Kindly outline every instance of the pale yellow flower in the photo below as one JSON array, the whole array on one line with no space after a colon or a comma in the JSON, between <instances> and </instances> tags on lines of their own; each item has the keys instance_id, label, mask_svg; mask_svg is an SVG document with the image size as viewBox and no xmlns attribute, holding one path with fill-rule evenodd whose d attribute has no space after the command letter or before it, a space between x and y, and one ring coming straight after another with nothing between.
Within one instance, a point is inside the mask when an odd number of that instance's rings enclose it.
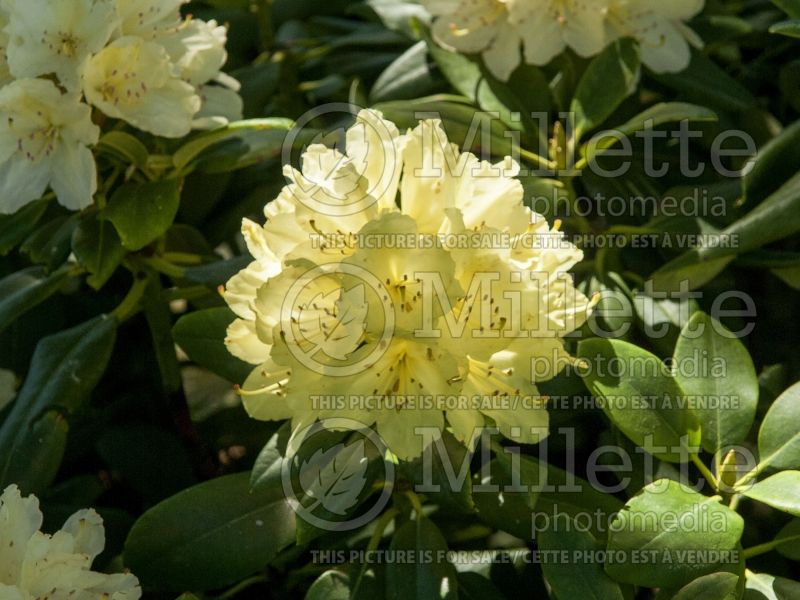
<instances>
[{"instance_id":1,"label":"pale yellow flower","mask_svg":"<svg viewBox=\"0 0 800 600\"><path fill-rule=\"evenodd\" d=\"M168 53L161 45L136 37L125 37L116 40L90 59L85 68L83 90L88 101L109 116L125 120L140 129L164 137L182 137L190 132L195 114L200 110L201 102L193 86L176 76Z\"/></svg>"},{"instance_id":2,"label":"pale yellow flower","mask_svg":"<svg viewBox=\"0 0 800 600\"><path fill-rule=\"evenodd\" d=\"M256 262L229 283L225 296L239 318L230 328L227 343L233 353L258 365L243 387L244 407L257 419L291 418L294 430L326 417L345 416L375 427L394 453L405 460L419 455L424 447L420 427L439 432L448 425L457 438L470 445L478 428L493 422L504 435L523 442L536 442L547 434L547 411L534 383L554 377L569 361L562 338L584 323L592 304L576 290L567 272L583 255L554 227L525 207L516 163L510 159L491 165L449 143L439 121L426 121L402 136L375 111L361 111L357 126L370 123L389 133L383 138L348 133L347 154L312 145L304 156L302 173L287 171L295 179L265 211L268 221L263 228L246 220L243 232ZM345 411L321 408L311 400L318 394L369 399L372 404L348 407ZM339 232L348 241L340 246L316 247L308 243L309 236ZM457 395L484 400L476 404L442 404L446 396ZM371 196L373 183L382 178L388 187ZM504 398L526 396L525 404L508 405ZM401 245L381 245L380 240L403 240ZM494 243L470 245L483 237Z\"/></svg>"},{"instance_id":3,"label":"pale yellow flower","mask_svg":"<svg viewBox=\"0 0 800 600\"><path fill-rule=\"evenodd\" d=\"M178 26L180 22L180 7L189 0L115 0L120 19L120 23L116 37L121 37L134 35L147 39L151 39L157 35L165 32Z\"/></svg>"},{"instance_id":4,"label":"pale yellow flower","mask_svg":"<svg viewBox=\"0 0 800 600\"><path fill-rule=\"evenodd\" d=\"M655 72L661 73L666 72L673 73L682 71L688 66L691 58L690 44L701 48L702 41L684 22L695 16L703 9L704 0L671 0L667 2L656 0L610 0L607 23L611 36L632 37L639 42L642 62Z\"/></svg>"},{"instance_id":5,"label":"pale yellow flower","mask_svg":"<svg viewBox=\"0 0 800 600\"><path fill-rule=\"evenodd\" d=\"M487 68L498 79L505 81L523 60L526 64L545 65L569 47L582 56L591 56L600 52L607 42L603 21L608 0L425 0L424 4L434 17L432 32L435 39L444 46L465 54L480 54Z\"/></svg>"},{"instance_id":6,"label":"pale yellow flower","mask_svg":"<svg viewBox=\"0 0 800 600\"><path fill-rule=\"evenodd\" d=\"M8 24L4 30L8 37L7 57L11 73L18 78L33 77L53 73L64 87L70 90L79 88L81 72L90 56L103 48L118 24L116 8L113 0L72 0L68 1L36 0L4 0L4 5L8 12Z\"/></svg>"},{"instance_id":7,"label":"pale yellow flower","mask_svg":"<svg viewBox=\"0 0 800 600\"><path fill-rule=\"evenodd\" d=\"M13 82L0 89L0 213L13 213L22 206L41 197L49 185L61 204L72 210L82 209L91 204L97 186L96 167L93 156L88 147L99 139L99 128L91 122L91 108L71 95L63 95L51 81L42 79L21 79Z\"/></svg>"},{"instance_id":8,"label":"pale yellow flower","mask_svg":"<svg viewBox=\"0 0 800 600\"><path fill-rule=\"evenodd\" d=\"M217 75L228 57L225 48L227 37L226 27L218 25L216 21L212 20L208 22L190 17L186 19L178 26L158 36L155 40L166 49L181 78L195 86L207 83Z\"/></svg>"},{"instance_id":9,"label":"pale yellow flower","mask_svg":"<svg viewBox=\"0 0 800 600\"><path fill-rule=\"evenodd\" d=\"M136 576L126 573L108 575L91 571L92 563L106 545L102 518L92 509L78 511L68 519L60 530L51 536L40 532L42 517L36 496L22 497L18 488L11 484L0 496L0 598L7 600L35 600L41 598L79 598L83 600L136 600L142 596Z\"/></svg>"}]
</instances>

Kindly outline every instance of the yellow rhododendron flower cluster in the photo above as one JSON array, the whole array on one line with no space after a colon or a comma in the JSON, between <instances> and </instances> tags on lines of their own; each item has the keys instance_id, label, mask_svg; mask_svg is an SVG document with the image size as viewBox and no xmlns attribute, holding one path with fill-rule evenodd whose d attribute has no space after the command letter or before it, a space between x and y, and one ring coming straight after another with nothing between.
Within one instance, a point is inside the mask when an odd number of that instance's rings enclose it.
<instances>
[{"instance_id":1,"label":"yellow rhododendron flower cluster","mask_svg":"<svg viewBox=\"0 0 800 600\"><path fill-rule=\"evenodd\" d=\"M583 324L593 304L575 288L569 271L583 256L560 232L524 205L518 165L509 158L494 165L449 143L439 120L426 120L403 135L377 111L363 110L347 133L345 153L315 143L304 152L301 172L287 166L284 173L291 181L265 209L266 225L244 220L242 232L255 261L228 282L223 295L238 317L229 328L226 342L232 354L257 366L241 389L246 409L255 418L273 420L291 418L295 432L321 419L347 417L376 428L391 450L402 459L413 458L447 426L464 444L472 444L481 427L494 424L506 437L533 444L547 434L548 412L534 383L554 377L569 361L562 338ZM345 406L325 402L344 398Z\"/></svg>"},{"instance_id":2,"label":"yellow rhododendron flower cluster","mask_svg":"<svg viewBox=\"0 0 800 600\"><path fill-rule=\"evenodd\" d=\"M683 23L702 11L705 0L423 0L434 19L433 36L442 45L462 53L480 54L489 71L499 79L505 81L524 59L525 64L545 65L568 47L584 58L596 55L611 42L622 37L631 37L639 42L643 63L656 72L680 72L688 66L690 59L689 43L700 46L703 42Z\"/></svg>"},{"instance_id":3,"label":"yellow rhododendron flower cluster","mask_svg":"<svg viewBox=\"0 0 800 600\"><path fill-rule=\"evenodd\" d=\"M0 187L0 213L9 213L42 196L49 185L62 205L75 210L90 205L97 188L96 166L90 148L99 138L100 130L92 121L92 107L110 117L120 119L141 130L163 137L177 138L188 134L193 128L223 125L229 120L241 118L241 100L236 92L239 83L219 71L226 60L226 29L215 22L181 17L179 10L184 0L4 0L0 1ZM225 114L213 114L206 109L226 106Z\"/></svg>"},{"instance_id":4,"label":"yellow rhododendron flower cluster","mask_svg":"<svg viewBox=\"0 0 800 600\"><path fill-rule=\"evenodd\" d=\"M130 573L105 574L91 571L92 563L105 547L105 535L102 518L93 510L80 510L67 519L62 528L53 535L44 534L40 530L43 519L36 496L23 497L16 485L10 485L0 496L0 598L7 600L65 599L72 598L83 600L138 600L142 594L137 578Z\"/></svg>"}]
</instances>

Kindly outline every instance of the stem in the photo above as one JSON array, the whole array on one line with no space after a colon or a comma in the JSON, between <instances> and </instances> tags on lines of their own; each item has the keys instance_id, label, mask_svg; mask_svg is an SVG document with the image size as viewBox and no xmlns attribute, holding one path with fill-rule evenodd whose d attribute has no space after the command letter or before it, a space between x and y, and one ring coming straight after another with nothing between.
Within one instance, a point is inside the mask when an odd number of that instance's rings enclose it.
<instances>
[{"instance_id":1,"label":"stem","mask_svg":"<svg viewBox=\"0 0 800 600\"><path fill-rule=\"evenodd\" d=\"M730 510L737 510L742 497L742 495L738 494L734 494L731 498L729 505Z\"/></svg>"},{"instance_id":2,"label":"stem","mask_svg":"<svg viewBox=\"0 0 800 600\"><path fill-rule=\"evenodd\" d=\"M150 257L142 257L140 260L145 264L155 270L163 274L173 278L183 278L185 275L185 269L168 261L161 257L155 256Z\"/></svg>"},{"instance_id":3,"label":"stem","mask_svg":"<svg viewBox=\"0 0 800 600\"><path fill-rule=\"evenodd\" d=\"M190 253L178 252L167 252L163 254L163 258L168 261L173 263L189 265L197 265L202 264L203 258L199 255Z\"/></svg>"},{"instance_id":4,"label":"stem","mask_svg":"<svg viewBox=\"0 0 800 600\"><path fill-rule=\"evenodd\" d=\"M366 548L366 556L368 556L377 549L387 527L394 519L399 512L397 508L389 508L380 518L377 522L369 542ZM351 593L352 598L358 597L358 592L368 565L368 561L366 559L360 571Z\"/></svg>"},{"instance_id":5,"label":"stem","mask_svg":"<svg viewBox=\"0 0 800 600\"><path fill-rule=\"evenodd\" d=\"M418 496L415 492L409 490L405 492L405 494L411 503L414 510L417 516L418 521L423 515L422 504Z\"/></svg>"},{"instance_id":6,"label":"stem","mask_svg":"<svg viewBox=\"0 0 800 600\"><path fill-rule=\"evenodd\" d=\"M554 172L557 170L557 165L553 162L546 159L530 151L520 148L519 147L520 156L533 163L549 171Z\"/></svg>"},{"instance_id":7,"label":"stem","mask_svg":"<svg viewBox=\"0 0 800 600\"><path fill-rule=\"evenodd\" d=\"M692 454L691 459L697 468L712 487L716 492L718 489L717 482L714 476L708 468L699 457L697 454Z\"/></svg>"},{"instance_id":8,"label":"stem","mask_svg":"<svg viewBox=\"0 0 800 600\"><path fill-rule=\"evenodd\" d=\"M146 276L141 276L137 273L134 273L134 282L128 293L123 300L112 312L112 313L118 321L123 322L135 314L141 308L139 304L148 286L150 278Z\"/></svg>"},{"instance_id":9,"label":"stem","mask_svg":"<svg viewBox=\"0 0 800 600\"><path fill-rule=\"evenodd\" d=\"M759 463L756 467L747 473L733 485L737 488L741 487L749 483L754 479L758 477L761 473L765 469L770 465L769 461L764 461Z\"/></svg>"},{"instance_id":10,"label":"stem","mask_svg":"<svg viewBox=\"0 0 800 600\"><path fill-rule=\"evenodd\" d=\"M800 541L800 535L795 535L784 538L773 540L773 541L761 544L745 549L744 548L743 555L746 560L747 559L763 554L767 553L784 544L791 542Z\"/></svg>"}]
</instances>

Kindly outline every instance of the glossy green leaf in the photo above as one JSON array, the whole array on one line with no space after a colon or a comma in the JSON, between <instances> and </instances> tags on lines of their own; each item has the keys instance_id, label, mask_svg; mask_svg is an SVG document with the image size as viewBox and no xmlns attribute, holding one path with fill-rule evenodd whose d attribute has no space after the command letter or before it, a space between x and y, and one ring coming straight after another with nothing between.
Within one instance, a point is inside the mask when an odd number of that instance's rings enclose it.
<instances>
[{"instance_id":1,"label":"glossy green leaf","mask_svg":"<svg viewBox=\"0 0 800 600\"><path fill-rule=\"evenodd\" d=\"M618 40L612 43L590 63L579 83L572 102L571 109L575 116L575 138L580 139L584 133L603 124L625 99L633 93L639 80L640 62L638 51L633 41L627 38Z\"/></svg>"},{"instance_id":2,"label":"glossy green leaf","mask_svg":"<svg viewBox=\"0 0 800 600\"><path fill-rule=\"evenodd\" d=\"M231 124L224 128L200 135L180 148L173 156L173 162L177 171L183 176L197 169L209 173L219 173L242 168L280 155L286 135L293 125L293 121L283 118L265 118L240 121Z\"/></svg>"},{"instance_id":3,"label":"glossy green leaf","mask_svg":"<svg viewBox=\"0 0 800 600\"><path fill-rule=\"evenodd\" d=\"M122 161L135 165L139 168L144 168L147 164L149 154L145 145L135 137L122 131L110 131L101 137L96 146L96 150L98 153L111 155Z\"/></svg>"},{"instance_id":4,"label":"glossy green leaf","mask_svg":"<svg viewBox=\"0 0 800 600\"><path fill-rule=\"evenodd\" d=\"M771 0L773 4L779 7L791 17L795 19L800 19L800 0Z\"/></svg>"},{"instance_id":5,"label":"glossy green leaf","mask_svg":"<svg viewBox=\"0 0 800 600\"><path fill-rule=\"evenodd\" d=\"M140 250L166 233L174 221L179 205L179 187L177 179L143 183L126 183L113 194L108 205L101 213L101 218L111 221L116 229L125 248L132 251Z\"/></svg>"},{"instance_id":6,"label":"glossy green leaf","mask_svg":"<svg viewBox=\"0 0 800 600\"><path fill-rule=\"evenodd\" d=\"M687 100L717 109L728 111L745 111L753 107L756 101L753 95L740 83L728 74L704 53L693 50L691 62L687 69L675 74L666 73L658 74L651 74L655 79L671 88L681 92Z\"/></svg>"},{"instance_id":7,"label":"glossy green leaf","mask_svg":"<svg viewBox=\"0 0 800 600\"><path fill-rule=\"evenodd\" d=\"M800 597L800 583L784 578L761 573L756 573L748 572L746 582L746 587L742 600L795 600Z\"/></svg>"},{"instance_id":8,"label":"glossy green leaf","mask_svg":"<svg viewBox=\"0 0 800 600\"><path fill-rule=\"evenodd\" d=\"M800 468L800 430L797 425L800 421L800 383L796 383L785 391L774 401L761 424L758 437L759 458L760 464L765 464L774 469L789 469Z\"/></svg>"},{"instance_id":9,"label":"glossy green leaf","mask_svg":"<svg viewBox=\"0 0 800 600\"><path fill-rule=\"evenodd\" d=\"M305 596L305 600L350 600L350 580L347 574L341 572L336 570L330 570L322 574L311 586Z\"/></svg>"},{"instance_id":10,"label":"glossy green leaf","mask_svg":"<svg viewBox=\"0 0 800 600\"><path fill-rule=\"evenodd\" d=\"M173 328L173 336L176 342L193 361L226 379L235 383L242 383L255 367L246 363L235 357L228 351L224 341L227 334L227 328L236 317L228 307L222 307L193 312L181 317Z\"/></svg>"},{"instance_id":11,"label":"glossy green leaf","mask_svg":"<svg viewBox=\"0 0 800 600\"><path fill-rule=\"evenodd\" d=\"M666 102L656 104L619 126L615 126L610 130L617 134L631 137L637 132L644 130L648 122L653 129L668 123L686 120L692 122L712 122L718 119L715 112L703 106L680 102ZM603 135L603 132L598 132L582 149L582 154L589 160L603 150L614 146L619 141L619 137Z\"/></svg>"},{"instance_id":12,"label":"glossy green leaf","mask_svg":"<svg viewBox=\"0 0 800 600\"><path fill-rule=\"evenodd\" d=\"M672 597L672 600L737 600L738 596L737 589L739 578L736 574L725 572L720 572L699 577L682 588Z\"/></svg>"},{"instance_id":13,"label":"glossy green leaf","mask_svg":"<svg viewBox=\"0 0 800 600\"><path fill-rule=\"evenodd\" d=\"M73 233L72 242L72 250L79 261L91 274L86 280L95 290L101 288L113 274L126 254L116 230L112 224L106 221L92 217L84 220L80 223Z\"/></svg>"},{"instance_id":14,"label":"glossy green leaf","mask_svg":"<svg viewBox=\"0 0 800 600\"><path fill-rule=\"evenodd\" d=\"M0 280L0 332L20 316L36 306L57 292L69 277L69 269L61 269L47 276L41 267L32 267L13 273Z\"/></svg>"},{"instance_id":15,"label":"glossy green leaf","mask_svg":"<svg viewBox=\"0 0 800 600\"><path fill-rule=\"evenodd\" d=\"M700 422L702 446L712 454L725 447L738 444L744 440L753 424L758 403L759 387L754 365L746 348L732 333L719 322L702 312L696 312L683 329L673 355L676 367L675 378L687 396L694 399L694 412ZM726 377L718 377L709 372L690 373L692 369L702 363L702 357L724 361Z\"/></svg>"},{"instance_id":16,"label":"glossy green leaf","mask_svg":"<svg viewBox=\"0 0 800 600\"><path fill-rule=\"evenodd\" d=\"M800 120L788 127L762 147L754 157L748 161L745 167L742 182L744 197L748 205L753 207L767 198L778 189L800 169Z\"/></svg>"},{"instance_id":17,"label":"glossy green leaf","mask_svg":"<svg viewBox=\"0 0 800 600\"><path fill-rule=\"evenodd\" d=\"M769 31L770 33L782 35L793 38L800 38L800 19L793 19L791 20L781 21L770 26Z\"/></svg>"},{"instance_id":18,"label":"glossy green leaf","mask_svg":"<svg viewBox=\"0 0 800 600\"><path fill-rule=\"evenodd\" d=\"M101 316L78 326L45 338L38 343L28 374L7 417L0 428L0 488L15 482L24 490L39 493L50 484L58 471L66 443L67 417L82 407L103 374L114 346L117 322L112 318Z\"/></svg>"},{"instance_id":19,"label":"glossy green leaf","mask_svg":"<svg viewBox=\"0 0 800 600\"><path fill-rule=\"evenodd\" d=\"M153 507L138 520L131 531L125 546L125 565L135 572L144 586L178 591L182 589L209 590L231 584L265 567L280 551L294 541L294 515L279 483L257 492L250 492L249 473L241 473L211 480L185 490Z\"/></svg>"},{"instance_id":20,"label":"glossy green leaf","mask_svg":"<svg viewBox=\"0 0 800 600\"><path fill-rule=\"evenodd\" d=\"M11 215L0 215L0 256L5 255L18 244L28 236L39 220L44 215L48 204L46 200L41 200L27 204Z\"/></svg>"},{"instance_id":21,"label":"glossy green leaf","mask_svg":"<svg viewBox=\"0 0 800 600\"><path fill-rule=\"evenodd\" d=\"M440 531L428 518L418 516L416 520L406 522L395 532L389 549L396 553L405 553L413 559L406 563L398 561L389 563L387 567L387 579L386 598L400 600L414 598L437 599L435 598L453 599L458 597L456 569L446 558L448 546Z\"/></svg>"},{"instance_id":22,"label":"glossy green leaf","mask_svg":"<svg viewBox=\"0 0 800 600\"><path fill-rule=\"evenodd\" d=\"M682 279L689 279L691 289L701 286L723 269L735 256L789 236L800 230L800 173L798 173L752 211L728 227L715 238L720 242L692 249L660 268L653 275L654 289L668 291L678 290L678 285ZM690 278L686 271L696 274L699 268L700 277ZM708 277L702 277L702 272L708 272ZM737 243L729 243L733 239ZM728 239L728 243L721 242Z\"/></svg>"},{"instance_id":23,"label":"glossy green leaf","mask_svg":"<svg viewBox=\"0 0 800 600\"><path fill-rule=\"evenodd\" d=\"M647 587L678 588L700 576L735 567L738 560L737 549L744 525L742 517L714 498L704 496L674 481L662 479L647 486L627 503L611 524L607 550L618 554L615 560L606 564L605 570L614 580ZM628 560L618 560L627 554Z\"/></svg>"},{"instance_id":24,"label":"glossy green leaf","mask_svg":"<svg viewBox=\"0 0 800 600\"><path fill-rule=\"evenodd\" d=\"M700 431L696 418L689 408L684 393L661 360L645 350L624 341L595 338L581 342L578 347L578 356L587 361L590 367L583 379L590 391L603 401L603 409L615 425L636 444L663 460L671 462L683 462L689 460L689 454L698 451Z\"/></svg>"},{"instance_id":25,"label":"glossy green leaf","mask_svg":"<svg viewBox=\"0 0 800 600\"><path fill-rule=\"evenodd\" d=\"M561 528L556 526L540 533L538 539L538 548L545 552L559 553L552 556L569 556L568 560L546 560L541 563L545 578L558 598L580 598L590 600L623 600L623 594L619 584L614 581L604 572L602 564L598 561L580 558L599 554L603 549L590 533L577 530L574 523L563 519L557 522L565 527Z\"/></svg>"},{"instance_id":26,"label":"glossy green leaf","mask_svg":"<svg viewBox=\"0 0 800 600\"><path fill-rule=\"evenodd\" d=\"M386 68L377 79L370 92L370 102L377 102L413 98L423 96L433 92L438 79L433 76L428 53L428 46L424 40L413 45Z\"/></svg>"},{"instance_id":27,"label":"glossy green leaf","mask_svg":"<svg viewBox=\"0 0 800 600\"><path fill-rule=\"evenodd\" d=\"M787 470L780 472L741 490L740 493L752 499L768 505L776 509L800 517L800 471Z\"/></svg>"},{"instance_id":28,"label":"glossy green leaf","mask_svg":"<svg viewBox=\"0 0 800 600\"><path fill-rule=\"evenodd\" d=\"M795 561L800 561L800 518L795 518L780 530L774 540L783 542L775 548L780 554Z\"/></svg>"},{"instance_id":29,"label":"glossy green leaf","mask_svg":"<svg viewBox=\"0 0 800 600\"><path fill-rule=\"evenodd\" d=\"M459 596L460 600L506 600L506 596L504 596L490 580L475 572L467 571L457 573Z\"/></svg>"}]
</instances>

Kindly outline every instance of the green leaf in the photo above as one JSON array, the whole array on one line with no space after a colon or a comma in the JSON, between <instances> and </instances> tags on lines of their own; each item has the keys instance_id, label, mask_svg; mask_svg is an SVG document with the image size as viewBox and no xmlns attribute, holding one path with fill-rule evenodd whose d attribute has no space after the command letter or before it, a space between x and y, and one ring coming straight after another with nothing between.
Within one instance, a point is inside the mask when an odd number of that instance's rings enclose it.
<instances>
[{"instance_id":1,"label":"green leaf","mask_svg":"<svg viewBox=\"0 0 800 600\"><path fill-rule=\"evenodd\" d=\"M226 127L202 134L180 148L173 156L173 163L179 174L184 175L196 170L208 173L220 173L243 168L280 155L287 132L293 127L293 121L283 118L266 118L241 121L232 123Z\"/></svg>"},{"instance_id":2,"label":"green leaf","mask_svg":"<svg viewBox=\"0 0 800 600\"><path fill-rule=\"evenodd\" d=\"M746 587L742 600L796 600L800 595L800 583L787 579L762 573L757 573L747 572Z\"/></svg>"},{"instance_id":3,"label":"green leaf","mask_svg":"<svg viewBox=\"0 0 800 600\"><path fill-rule=\"evenodd\" d=\"M742 183L745 199L749 205L755 206L767 198L800 169L800 120L788 127L762 147L754 157L745 165Z\"/></svg>"},{"instance_id":4,"label":"green leaf","mask_svg":"<svg viewBox=\"0 0 800 600\"><path fill-rule=\"evenodd\" d=\"M794 38L800 38L800 19L795 19L778 22L769 27L769 33L782 35Z\"/></svg>"},{"instance_id":5,"label":"green leaf","mask_svg":"<svg viewBox=\"0 0 800 600\"><path fill-rule=\"evenodd\" d=\"M712 60L703 53L695 50L688 68L676 74L664 74L651 73L652 77L663 84L682 93L688 100L725 111L741 112L752 108L756 102L754 96L743 86L724 71Z\"/></svg>"},{"instance_id":6,"label":"green leaf","mask_svg":"<svg viewBox=\"0 0 800 600\"><path fill-rule=\"evenodd\" d=\"M350 579L347 574L341 572L336 570L329 570L322 574L311 586L305 596L305 600L350 600Z\"/></svg>"},{"instance_id":7,"label":"green leaf","mask_svg":"<svg viewBox=\"0 0 800 600\"><path fill-rule=\"evenodd\" d=\"M41 200L25 205L12 215L0 215L0 255L5 255L28 236L46 211L48 204L47 200Z\"/></svg>"},{"instance_id":8,"label":"green leaf","mask_svg":"<svg viewBox=\"0 0 800 600\"><path fill-rule=\"evenodd\" d=\"M702 446L712 454L723 448L738 444L745 439L753 423L758 403L759 387L755 368L746 348L731 332L720 323L703 312L696 312L683 329L677 343L673 356L676 367L675 378L686 395L697 399L694 412L700 422ZM701 363L697 357L725 361L726 377L717 377L709 372L690 373L686 370Z\"/></svg>"},{"instance_id":9,"label":"green leaf","mask_svg":"<svg viewBox=\"0 0 800 600\"><path fill-rule=\"evenodd\" d=\"M32 267L13 273L0 280L0 333L20 316L44 301L59 290L69 276L69 269L61 269L49 275L45 274L43 269L39 267Z\"/></svg>"},{"instance_id":10,"label":"green leaf","mask_svg":"<svg viewBox=\"0 0 800 600\"><path fill-rule=\"evenodd\" d=\"M795 518L780 530L775 539L777 541L782 541L782 543L776 547L777 552L785 557L795 561L800 561L800 518Z\"/></svg>"},{"instance_id":11,"label":"green leaf","mask_svg":"<svg viewBox=\"0 0 800 600\"><path fill-rule=\"evenodd\" d=\"M740 490L741 494L770 506L776 509L800 517L800 471L787 470L780 472L754 484L747 488Z\"/></svg>"},{"instance_id":12,"label":"green leaf","mask_svg":"<svg viewBox=\"0 0 800 600\"><path fill-rule=\"evenodd\" d=\"M110 131L102 136L96 146L96 152L103 154L107 154L116 158L123 162L132 164L141 169L146 167L148 159L149 153L144 144L132 135L121 131Z\"/></svg>"},{"instance_id":13,"label":"green leaf","mask_svg":"<svg viewBox=\"0 0 800 600\"><path fill-rule=\"evenodd\" d=\"M615 580L645 587L677 588L701 576L731 567L737 567L738 554L737 549L744 525L742 517L714 498L706 497L675 481L662 479L647 486L627 503L611 524L607 550L618 558L606 564L605 570ZM628 560L619 560L627 554Z\"/></svg>"},{"instance_id":14,"label":"green leaf","mask_svg":"<svg viewBox=\"0 0 800 600\"><path fill-rule=\"evenodd\" d=\"M400 129L417 127L419 120L415 113L423 113L425 118L441 118L449 141L457 144L468 151L477 152L481 150L491 150L492 156L506 156L512 153L511 139L505 135L507 127L498 119L485 112L478 112L471 105L456 101L451 97L441 97L434 96L415 100L379 103L373 107L381 111L386 118L396 123ZM484 133L488 135L488 146L484 139Z\"/></svg>"},{"instance_id":15,"label":"green leaf","mask_svg":"<svg viewBox=\"0 0 800 600\"><path fill-rule=\"evenodd\" d=\"M14 482L27 492L41 493L52 482L59 468L66 443L67 417L82 407L104 372L114 346L117 322L112 318L101 316L78 326L44 338L37 345L26 380L0 430L0 488Z\"/></svg>"},{"instance_id":16,"label":"green leaf","mask_svg":"<svg viewBox=\"0 0 800 600\"><path fill-rule=\"evenodd\" d=\"M800 173L798 173L768 198L748 214L731 225L713 238L721 242L692 249L658 269L653 275L653 287L660 291L677 291L681 279L689 279L690 290L703 285L724 268L735 256L789 236L800 230ZM688 276L689 272L696 274L698 270L708 274L694 279ZM726 240L730 243L721 243Z\"/></svg>"},{"instance_id":17,"label":"green leaf","mask_svg":"<svg viewBox=\"0 0 800 600\"><path fill-rule=\"evenodd\" d=\"M783 392L771 405L760 427L758 438L759 457L761 465L765 464L774 469L789 469L800 468L800 431L797 426L800 421L800 381Z\"/></svg>"},{"instance_id":18,"label":"green leaf","mask_svg":"<svg viewBox=\"0 0 800 600\"><path fill-rule=\"evenodd\" d=\"M800 0L771 0L773 4L779 7L791 17L794 19L800 19Z\"/></svg>"},{"instance_id":19,"label":"green leaf","mask_svg":"<svg viewBox=\"0 0 800 600\"><path fill-rule=\"evenodd\" d=\"M429 599L439 598L454 599L458 597L456 569L445 557L448 550L446 541L436 526L427 517L417 516L416 520L407 522L398 528L393 537L390 547L391 551L398 554L403 553L414 558L407 563L399 562L390 562L387 567L387 580L386 599L406 600L412 598Z\"/></svg>"},{"instance_id":20,"label":"green leaf","mask_svg":"<svg viewBox=\"0 0 800 600\"><path fill-rule=\"evenodd\" d=\"M239 383L243 382L255 367L235 357L228 351L224 341L230 324L236 317L228 307L220 307L193 312L181 317L172 329L175 341L194 362L232 382Z\"/></svg>"},{"instance_id":21,"label":"green leaf","mask_svg":"<svg viewBox=\"0 0 800 600\"><path fill-rule=\"evenodd\" d=\"M81 263L92 274L86 279L90 286L97 290L101 288L115 272L126 252L122 246L120 238L112 224L94 217L90 217L82 221L73 233L72 242L72 248L75 255Z\"/></svg>"},{"instance_id":22,"label":"green leaf","mask_svg":"<svg viewBox=\"0 0 800 600\"><path fill-rule=\"evenodd\" d=\"M213 286L217 286L225 284L236 274L245 268L253 261L252 257L248 256L240 256L230 259L217 261L199 266L187 267L184 273L186 279L193 282Z\"/></svg>"},{"instance_id":23,"label":"green leaf","mask_svg":"<svg viewBox=\"0 0 800 600\"><path fill-rule=\"evenodd\" d=\"M490 525L523 539L534 539L534 524L537 529L546 527L547 521L540 523L537 517L541 515L545 519L572 517L589 513L600 515L592 521L592 535L603 537L607 529L600 525L607 523L612 515L619 511L623 505L616 497L597 490L587 481L554 466L530 457L503 453L491 461L488 466L488 474L481 472L476 474L473 483L473 499L481 519ZM499 486L499 490L485 486ZM513 463L519 459L519 467Z\"/></svg>"},{"instance_id":24,"label":"green leaf","mask_svg":"<svg viewBox=\"0 0 800 600\"><path fill-rule=\"evenodd\" d=\"M375 82L370 92L370 99L372 103L383 101L406 99L423 96L433 92L438 79L433 76L429 62L428 47L424 39L411 46L384 70Z\"/></svg>"},{"instance_id":25,"label":"green leaf","mask_svg":"<svg viewBox=\"0 0 800 600\"><path fill-rule=\"evenodd\" d=\"M737 589L739 578L736 574L725 572L720 572L703 576L691 582L679 590L672 598L672 600L737 600L738 596Z\"/></svg>"},{"instance_id":26,"label":"green leaf","mask_svg":"<svg viewBox=\"0 0 800 600\"><path fill-rule=\"evenodd\" d=\"M634 92L639 79L640 69L640 60L637 47L631 39L623 38L612 43L590 63L579 83L572 101L571 110L575 116L575 139L579 139L588 131L604 123L626 98Z\"/></svg>"},{"instance_id":27,"label":"green leaf","mask_svg":"<svg viewBox=\"0 0 800 600\"><path fill-rule=\"evenodd\" d=\"M556 526L540 533L538 539L538 547L543 552L564 553L571 558L565 561L555 560L547 560L542 562L542 569L546 580L558 598L575 598L599 600L623 600L623 594L620 586L605 573L600 561L584 560L574 557L597 555L602 549L591 534L577 529L568 520L562 519L558 522L566 526L563 530ZM553 554L558 557L565 554Z\"/></svg>"},{"instance_id":28,"label":"green leaf","mask_svg":"<svg viewBox=\"0 0 800 600\"><path fill-rule=\"evenodd\" d=\"M20 248L20 252L27 254L32 262L43 265L46 269L51 270L63 264L68 258L70 251L72 234L78 223L78 216L74 215L70 217L62 216L44 224L34 231L24 242Z\"/></svg>"},{"instance_id":29,"label":"green leaf","mask_svg":"<svg viewBox=\"0 0 800 600\"><path fill-rule=\"evenodd\" d=\"M206 590L219 588L233 583L263 568L284 548L294 541L294 515L279 482L263 490L251 492L249 486L249 473L240 473L208 481L183 491L147 511L134 525L126 542L124 556L126 566L135 572L144 586L176 591L183 589Z\"/></svg>"},{"instance_id":30,"label":"green leaf","mask_svg":"<svg viewBox=\"0 0 800 600\"><path fill-rule=\"evenodd\" d=\"M688 460L689 453L697 453L700 433L696 418L689 409L684 393L661 360L645 350L627 342L596 338L580 342L577 355L586 360L590 366L589 374L581 376L589 389L595 396L603 399L603 409L616 426L636 444L663 460L671 462L683 462Z\"/></svg>"},{"instance_id":31,"label":"green leaf","mask_svg":"<svg viewBox=\"0 0 800 600\"><path fill-rule=\"evenodd\" d=\"M614 133L632 137L636 132L643 130L648 122L655 128L668 123L686 120L692 122L710 122L717 121L718 117L714 111L702 106L680 102L667 102L654 105L623 124L612 129ZM600 132L582 147L582 154L589 160L602 150L612 147L620 140L619 136L607 136Z\"/></svg>"},{"instance_id":32,"label":"green leaf","mask_svg":"<svg viewBox=\"0 0 800 600\"><path fill-rule=\"evenodd\" d=\"M128 182L115 191L108 205L101 213L101 218L111 221L116 229L125 248L133 251L140 250L166 233L172 224L179 206L179 186L176 179L144 183Z\"/></svg>"}]
</instances>

